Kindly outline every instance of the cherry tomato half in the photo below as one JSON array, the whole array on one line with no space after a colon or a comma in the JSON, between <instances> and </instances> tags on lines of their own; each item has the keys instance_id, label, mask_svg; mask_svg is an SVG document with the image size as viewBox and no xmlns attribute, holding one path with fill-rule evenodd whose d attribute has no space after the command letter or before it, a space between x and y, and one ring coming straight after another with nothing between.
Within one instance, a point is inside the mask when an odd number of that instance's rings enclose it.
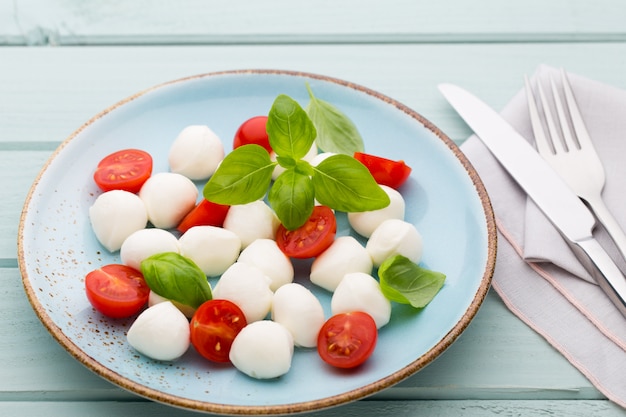
<instances>
[{"instance_id":1,"label":"cherry tomato half","mask_svg":"<svg viewBox=\"0 0 626 417\"><path fill-rule=\"evenodd\" d=\"M315 206L311 215L304 225L297 229L292 231L288 230L282 225L279 226L276 236L276 242L279 248L288 256L294 258L309 258L317 256L329 247L334 240L336 232L336 219L332 210L325 206Z\"/></svg>"},{"instance_id":2,"label":"cherry tomato half","mask_svg":"<svg viewBox=\"0 0 626 417\"><path fill-rule=\"evenodd\" d=\"M370 357L374 350L376 345L378 334L375 321L369 314L362 312L353 312L334 315L324 323L318 335L317 349L320 356L326 363L339 368L352 368L360 365Z\"/></svg>"},{"instance_id":3,"label":"cherry tomato half","mask_svg":"<svg viewBox=\"0 0 626 417\"><path fill-rule=\"evenodd\" d=\"M205 226L203 225L221 227L229 210L230 206L213 203L203 198L183 219L177 227L178 231L185 233L190 228L196 226Z\"/></svg>"},{"instance_id":4,"label":"cherry tomato half","mask_svg":"<svg viewBox=\"0 0 626 417\"><path fill-rule=\"evenodd\" d=\"M266 130L267 116L257 116L245 121L237 130L233 142L233 149L243 145L252 144L256 144L265 148L269 152L273 152L269 142L269 138Z\"/></svg>"},{"instance_id":5,"label":"cherry tomato half","mask_svg":"<svg viewBox=\"0 0 626 417\"><path fill-rule=\"evenodd\" d=\"M86 275L85 284L87 298L95 309L104 315L113 318L123 318L131 316L138 312L148 301L150 290L142 274L133 268L120 264L110 264L92 271Z\"/></svg>"},{"instance_id":6,"label":"cherry tomato half","mask_svg":"<svg viewBox=\"0 0 626 417\"><path fill-rule=\"evenodd\" d=\"M229 354L233 341L237 335L247 324L245 316L241 309L231 301L219 299L214 299L205 302L195 312L190 322L191 342L195 349L204 357L212 361L219 362L230 362Z\"/></svg>"},{"instance_id":7,"label":"cherry tomato half","mask_svg":"<svg viewBox=\"0 0 626 417\"><path fill-rule=\"evenodd\" d=\"M125 149L113 153L107 156L100 161L94 173L94 179L97 185L104 191L108 191L117 189L137 193L145 182L151 176L153 164L152 157L147 152L137 149Z\"/></svg>"},{"instance_id":8,"label":"cherry tomato half","mask_svg":"<svg viewBox=\"0 0 626 417\"><path fill-rule=\"evenodd\" d=\"M411 173L411 169L403 160L396 161L364 153L356 152L353 156L366 166L378 184L385 185L394 188L400 187L407 179Z\"/></svg>"}]
</instances>

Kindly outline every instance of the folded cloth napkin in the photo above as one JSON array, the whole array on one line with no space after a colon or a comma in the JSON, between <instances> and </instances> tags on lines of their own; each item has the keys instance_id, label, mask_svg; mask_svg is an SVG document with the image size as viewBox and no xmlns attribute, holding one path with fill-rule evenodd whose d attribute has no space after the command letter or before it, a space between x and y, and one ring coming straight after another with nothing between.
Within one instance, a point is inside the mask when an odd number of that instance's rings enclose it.
<instances>
[{"instance_id":1,"label":"folded cloth napkin","mask_svg":"<svg viewBox=\"0 0 626 417\"><path fill-rule=\"evenodd\" d=\"M596 388L612 401L626 409L626 318L622 316L578 261L560 235L534 203L504 170L478 138L472 135L461 147L483 180L492 201L499 233L498 252L493 287L513 313L540 334L586 376ZM626 225L626 91L569 73L569 79L587 128L605 168L607 178L603 196L607 205L621 225ZM532 142L533 137L525 95L522 89L500 113L520 134ZM626 264L603 228L598 225L593 234L622 269L626 272ZM542 65L532 77L531 83L548 83L551 76L558 83L560 74L556 69Z\"/></svg>"}]
</instances>

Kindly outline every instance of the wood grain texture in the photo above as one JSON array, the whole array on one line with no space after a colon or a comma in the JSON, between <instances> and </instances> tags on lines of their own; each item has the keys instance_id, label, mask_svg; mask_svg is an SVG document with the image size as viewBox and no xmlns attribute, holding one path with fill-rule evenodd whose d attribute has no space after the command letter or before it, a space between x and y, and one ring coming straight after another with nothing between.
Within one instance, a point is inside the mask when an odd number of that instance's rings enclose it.
<instances>
[{"instance_id":1,"label":"wood grain texture","mask_svg":"<svg viewBox=\"0 0 626 417\"><path fill-rule=\"evenodd\" d=\"M465 1L451 0L436 2L421 0L362 1L358 0L302 2L286 0L268 0L261 2L253 0L183 0L175 2L150 0L91 2L76 0L16 0L3 2L0 7L0 45L181 44L356 43L437 42L517 42L625 40L626 36L623 24L626 12L618 0L561 0L555 1L529 0L517 3L488 0Z\"/></svg>"}]
</instances>

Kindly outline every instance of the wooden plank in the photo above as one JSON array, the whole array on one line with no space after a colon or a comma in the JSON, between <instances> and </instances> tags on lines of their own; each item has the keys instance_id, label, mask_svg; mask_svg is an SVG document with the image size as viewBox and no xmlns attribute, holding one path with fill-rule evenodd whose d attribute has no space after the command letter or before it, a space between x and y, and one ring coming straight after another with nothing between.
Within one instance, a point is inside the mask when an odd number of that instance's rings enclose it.
<instances>
[{"instance_id":1,"label":"wooden plank","mask_svg":"<svg viewBox=\"0 0 626 417\"><path fill-rule=\"evenodd\" d=\"M303 417L310 417L323 415L327 417L368 417L383 416L406 417L446 417L450 416L467 417L495 417L505 415L546 417L553 416L570 416L621 417L625 414L623 410L607 401L465 401L362 401L329 409L321 413L309 413L299 414ZM88 414L91 417L107 417L117 415L131 415L135 417L194 417L200 415L195 412L173 408L162 404L143 402L61 402L38 401L34 402L0 402L0 414L8 416L33 417L47 416L82 417Z\"/></svg>"},{"instance_id":2,"label":"wooden plank","mask_svg":"<svg viewBox=\"0 0 626 417\"><path fill-rule=\"evenodd\" d=\"M532 73L538 65L545 63L565 67L569 70L621 87L625 87L626 62L618 58L626 55L626 43L589 44L552 44L530 45L521 44L387 45L245 46L234 48L213 46L158 47L0 48L0 149L40 149L53 150L55 146L93 116L122 99L159 83L195 74L232 69L269 68L314 72L352 81L389 95L421 113L459 142L471 133L441 96L436 87L439 82L455 82L473 91L496 108L503 106L521 86L523 73Z\"/></svg>"},{"instance_id":3,"label":"wooden plank","mask_svg":"<svg viewBox=\"0 0 626 417\"><path fill-rule=\"evenodd\" d=\"M43 45L138 44L258 44L281 43L464 42L576 41L624 40L626 36L623 24L626 17L626 7L618 0L568 0L509 2L494 0L479 0L468 2L463 0L433 1L393 0L384 2L359 0L300 2L285 0L267 0L263 2L252 0L183 0L175 2L144 0L129 2L85 2L81 0L15 0L4 4L0 10L0 44Z\"/></svg>"}]
</instances>

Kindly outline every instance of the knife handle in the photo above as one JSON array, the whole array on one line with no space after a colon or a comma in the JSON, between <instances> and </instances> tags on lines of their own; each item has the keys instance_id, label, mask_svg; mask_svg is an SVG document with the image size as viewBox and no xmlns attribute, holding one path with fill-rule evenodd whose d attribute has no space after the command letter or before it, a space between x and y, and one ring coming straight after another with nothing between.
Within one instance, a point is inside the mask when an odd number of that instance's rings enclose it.
<instances>
[{"instance_id":1,"label":"knife handle","mask_svg":"<svg viewBox=\"0 0 626 417\"><path fill-rule=\"evenodd\" d=\"M601 289L602 289L624 317L626 317L626 279L620 270L607 253L601 246L596 239L591 237L587 239L570 243L574 253L588 271L594 278Z\"/></svg>"}]
</instances>

